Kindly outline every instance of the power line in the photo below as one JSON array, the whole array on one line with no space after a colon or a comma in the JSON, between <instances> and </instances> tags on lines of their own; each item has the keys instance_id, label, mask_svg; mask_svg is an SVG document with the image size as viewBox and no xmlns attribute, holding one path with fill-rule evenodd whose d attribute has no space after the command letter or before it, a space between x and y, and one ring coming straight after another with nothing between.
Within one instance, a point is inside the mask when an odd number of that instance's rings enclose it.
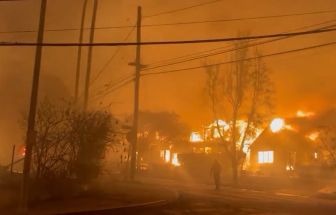
<instances>
[{"instance_id":1,"label":"power line","mask_svg":"<svg viewBox=\"0 0 336 215\"><path fill-rule=\"evenodd\" d=\"M112 56L111 56L101 69L99 71L95 77L95 78L92 79L91 84L92 85L100 76L107 68L111 62L112 62L119 52L121 48L120 46L119 46ZM127 41L135 29L135 28L136 27L132 28L126 36L123 41Z\"/></svg>"},{"instance_id":2,"label":"power line","mask_svg":"<svg viewBox=\"0 0 336 215\"><path fill-rule=\"evenodd\" d=\"M208 57L210 57L223 54L226 53L232 52L240 49L244 49L260 45L262 45L286 39L293 37L294 36L288 36L284 37L278 38L259 42L251 43L241 47L237 48L233 47L233 48L220 51L218 51L214 53L205 54L182 60L174 62L164 64L150 67L146 68L145 67L142 71L152 70L155 69L170 66L179 64L196 60ZM319 29L322 29L334 27L336 26L336 24L335 24L321 28ZM226 47L229 48L229 46Z\"/></svg>"},{"instance_id":3,"label":"power line","mask_svg":"<svg viewBox=\"0 0 336 215\"><path fill-rule=\"evenodd\" d=\"M182 11L187 10L194 8L203 6L213 4L224 0L212 0L214 1L209 1L207 2L194 5L182 8L166 11L153 14L145 16L143 17L146 18L150 18L158 16L170 14Z\"/></svg>"},{"instance_id":4,"label":"power line","mask_svg":"<svg viewBox=\"0 0 336 215\"><path fill-rule=\"evenodd\" d=\"M229 61L213 64L205 65L208 66L214 66L235 63L241 61L247 61L254 60L260 58L264 58L276 56L293 53L305 51L307 50L319 48L334 45L336 45L336 42L329 42L331 43L327 43L301 48L295 49L279 52L254 57L250 57L248 58ZM134 81L134 76L133 76L126 79L122 82L116 85L108 91L106 93L105 91L103 95L97 95L97 96L94 100L102 99L109 94L121 88ZM148 76L166 74L170 73L174 73L184 71L193 70L197 69L204 68L204 66L198 66L196 67L192 67L173 70L164 71L158 72L152 72L142 73L141 76Z\"/></svg>"},{"instance_id":5,"label":"power line","mask_svg":"<svg viewBox=\"0 0 336 215\"><path fill-rule=\"evenodd\" d=\"M316 14L320 14L335 13L336 11L336 10L327 10L323 11L308 12L298 13L287 14L273 15L266 16L246 17L241 18L221 19L211 20L191 21L181 22L169 23L151 24L143 25L143 27L150 27L169 26L187 25L198 24L218 23L225 22L242 21L251 20L266 19L277 18L281 18L297 16L312 15Z\"/></svg>"},{"instance_id":6,"label":"power line","mask_svg":"<svg viewBox=\"0 0 336 215\"><path fill-rule=\"evenodd\" d=\"M336 42L329 42L331 43L326 43L313 46L295 49L279 52L263 55L255 57L251 57L243 59L233 60L230 61L206 65L209 66L214 66L219 65L230 64L235 63L241 61L248 61L260 58L265 58L270 57L287 54L305 51L308 50L324 47L334 45L336 45ZM134 75L132 75L127 77L119 82L115 83L110 89L106 91L102 94L101 95L97 94L95 99L93 100L102 99L109 94L117 90L134 81ZM142 73L141 76L161 75L162 74L174 73L184 71L192 70L202 68L204 68L204 66L199 66L195 67L191 67L173 70L164 71L158 72L152 72Z\"/></svg>"},{"instance_id":7,"label":"power line","mask_svg":"<svg viewBox=\"0 0 336 215\"><path fill-rule=\"evenodd\" d=\"M110 42L94 43L45 43L23 42L0 42L0 46L36 46L63 47L86 46L111 46L109 47L118 46L125 46L148 45L171 45L188 44L211 43L226 42L233 41L248 40L257 39L272 38L288 36L295 36L304 35L317 34L336 31L336 27L331 29L314 30L308 31L304 31L288 33L269 34L263 35L248 36L238 37L231 37L225 38L209 39L187 40L165 41L159 41L139 42L141 43L133 42L116 42L108 43Z\"/></svg>"},{"instance_id":8,"label":"power line","mask_svg":"<svg viewBox=\"0 0 336 215\"><path fill-rule=\"evenodd\" d=\"M108 83L104 85L105 89L102 89L103 87L99 89L98 90L98 91L95 96L99 96L98 97L102 95L108 91L114 88L119 85L119 84L124 82L131 78L132 78L133 81L134 79L134 74L132 73L130 74L125 77L121 77L115 81L112 80Z\"/></svg>"},{"instance_id":9,"label":"power line","mask_svg":"<svg viewBox=\"0 0 336 215\"><path fill-rule=\"evenodd\" d=\"M253 20L264 19L281 18L297 16L311 15L318 14L335 13L336 11L336 10L325 10L323 11L306 12L300 13L285 14L273 15L266 16L246 17L241 18L223 19L209 20L193 21L181 22L169 23L149 24L145 24L141 26L143 27L150 27L171 26L187 25L198 24L216 23L227 22L240 21ZM95 30L105 30L114 29L133 28L136 26L132 25L125 25L123 26L111 26L95 27ZM0 31L0 34L4 34L25 33L35 33L38 31L34 30L16 30L12 31ZM62 28L58 29L46 29L45 32L57 32L74 31L78 31L81 29L79 28ZM93 28L87 27L82 29L86 30L90 30Z\"/></svg>"},{"instance_id":10,"label":"power line","mask_svg":"<svg viewBox=\"0 0 336 215\"><path fill-rule=\"evenodd\" d=\"M118 80L114 81L111 80L109 83L105 84L105 89L103 90L101 90L97 93L95 94L99 96L99 95L103 94L107 91L113 88L123 82L126 81L131 78L134 78L134 74L132 74L134 73L130 74L125 77L120 77Z\"/></svg>"},{"instance_id":11,"label":"power line","mask_svg":"<svg viewBox=\"0 0 336 215\"><path fill-rule=\"evenodd\" d=\"M98 99L102 99L106 97L109 94L125 86L134 81L135 76L133 75L131 76L130 76L126 78L121 82L117 83L112 87L104 92L96 95L94 99L93 97L93 101L97 101Z\"/></svg>"},{"instance_id":12,"label":"power line","mask_svg":"<svg viewBox=\"0 0 336 215\"><path fill-rule=\"evenodd\" d=\"M130 72L129 74L124 77L118 77L120 78L116 81L112 81L112 79L109 83L105 84L105 86L107 89L111 89L112 88L120 82L122 82L134 76L133 72Z\"/></svg>"},{"instance_id":13,"label":"power line","mask_svg":"<svg viewBox=\"0 0 336 215\"><path fill-rule=\"evenodd\" d=\"M94 30L101 30L116 29L131 28L136 27L131 25L127 25L125 26L113 26L99 27L95 27ZM46 29L45 32L57 32L74 31L78 31L81 29L79 28L62 28L58 29ZM34 30L16 30L12 31L0 31L0 34L4 34L21 33L35 33L38 31ZM83 28L83 30L92 30L92 28L86 27L87 28Z\"/></svg>"},{"instance_id":14,"label":"power line","mask_svg":"<svg viewBox=\"0 0 336 215\"><path fill-rule=\"evenodd\" d=\"M219 65L230 64L242 61L248 61L253 60L259 58L263 58L281 55L298 52L324 47L334 45L336 45L336 42L328 42L330 43L326 43L312 46L301 48L295 49L279 52L259 56L255 57L250 57L248 58L235 60L229 61L213 64L205 65L208 66L215 66ZM195 69L204 68L204 66L194 66L196 67L191 67L179 69L163 71L156 72L152 72L142 73L142 76L155 75L165 74L169 73L173 73L183 71L193 70Z\"/></svg>"},{"instance_id":15,"label":"power line","mask_svg":"<svg viewBox=\"0 0 336 215\"><path fill-rule=\"evenodd\" d=\"M192 58L190 57L198 56L201 54L211 53L212 52L216 51L220 51L224 49L232 47L232 45L228 45L226 46L217 48L193 53L189 54L162 60L156 61L152 63L149 64L150 68L154 67L152 66L157 64L161 65L164 63L169 64L167 63L174 62L177 60L183 60ZM330 20L314 24L310 25L308 25L297 28L285 32L283 33L289 32L306 29L309 28L327 24L331 23L335 23L336 19L331 19L333 20ZM334 25L328 25L330 26L325 26L319 29L329 28L333 26Z\"/></svg>"}]
</instances>

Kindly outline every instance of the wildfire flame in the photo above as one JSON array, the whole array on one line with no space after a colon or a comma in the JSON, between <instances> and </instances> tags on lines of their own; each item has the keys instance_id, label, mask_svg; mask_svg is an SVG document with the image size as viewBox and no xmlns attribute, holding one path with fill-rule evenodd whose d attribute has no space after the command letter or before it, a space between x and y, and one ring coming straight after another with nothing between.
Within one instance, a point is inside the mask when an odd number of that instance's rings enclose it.
<instances>
[{"instance_id":1,"label":"wildfire flame","mask_svg":"<svg viewBox=\"0 0 336 215\"><path fill-rule=\"evenodd\" d=\"M314 116L316 114L313 112L307 112L300 110L298 110L296 114L296 116L302 118L306 118Z\"/></svg>"},{"instance_id":2,"label":"wildfire flame","mask_svg":"<svg viewBox=\"0 0 336 215\"><path fill-rule=\"evenodd\" d=\"M214 128L214 132L213 133L212 138L219 138L224 135L224 132L229 130L230 128L229 124L224 121L219 119L220 120L215 120L213 123L208 126L208 128Z\"/></svg>"},{"instance_id":3,"label":"wildfire flame","mask_svg":"<svg viewBox=\"0 0 336 215\"><path fill-rule=\"evenodd\" d=\"M228 123L223 120L218 119L206 127L207 131L208 132L204 132L204 136L199 132L192 132L190 135L190 139L189 137L190 142L196 143L199 142L203 142L208 139L212 140L214 139L218 139L223 135L226 141L230 141L230 137L228 132L229 132L230 128L230 123ZM257 128L252 125L250 125L250 131L253 130L253 136L249 135L245 138L243 150L246 154L248 151L250 146L258 136L262 133L262 129ZM240 146L240 145L245 134L245 131L247 127L247 122L244 120L237 120L236 125L240 135L239 136L237 140L237 147Z\"/></svg>"},{"instance_id":4,"label":"wildfire flame","mask_svg":"<svg viewBox=\"0 0 336 215\"><path fill-rule=\"evenodd\" d=\"M287 124L283 126L285 127L284 128L288 130L297 131L297 129L296 129L292 126Z\"/></svg>"},{"instance_id":5,"label":"wildfire flame","mask_svg":"<svg viewBox=\"0 0 336 215\"><path fill-rule=\"evenodd\" d=\"M319 136L319 132L313 132L307 136L308 138L309 139L313 141L316 141L317 140Z\"/></svg>"},{"instance_id":6,"label":"wildfire flame","mask_svg":"<svg viewBox=\"0 0 336 215\"><path fill-rule=\"evenodd\" d=\"M276 133L280 131L286 127L285 124L285 123L284 119L280 118L277 118L273 119L270 125L270 128L273 133Z\"/></svg>"}]
</instances>

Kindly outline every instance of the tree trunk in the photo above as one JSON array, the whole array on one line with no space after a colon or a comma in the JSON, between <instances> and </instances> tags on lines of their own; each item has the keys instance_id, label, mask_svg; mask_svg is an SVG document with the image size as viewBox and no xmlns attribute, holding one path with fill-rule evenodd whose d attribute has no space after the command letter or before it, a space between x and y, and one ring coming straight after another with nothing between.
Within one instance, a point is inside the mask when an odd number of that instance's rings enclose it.
<instances>
[{"instance_id":1,"label":"tree trunk","mask_svg":"<svg viewBox=\"0 0 336 215\"><path fill-rule=\"evenodd\" d=\"M236 186L238 183L238 173L237 156L236 139L237 139L236 135L236 131L237 115L237 109L236 107L233 114L232 127L232 162L232 174L233 184Z\"/></svg>"},{"instance_id":2,"label":"tree trunk","mask_svg":"<svg viewBox=\"0 0 336 215\"><path fill-rule=\"evenodd\" d=\"M238 168L236 155L235 157L233 154L232 159L232 175L233 185L236 186L238 185Z\"/></svg>"}]
</instances>

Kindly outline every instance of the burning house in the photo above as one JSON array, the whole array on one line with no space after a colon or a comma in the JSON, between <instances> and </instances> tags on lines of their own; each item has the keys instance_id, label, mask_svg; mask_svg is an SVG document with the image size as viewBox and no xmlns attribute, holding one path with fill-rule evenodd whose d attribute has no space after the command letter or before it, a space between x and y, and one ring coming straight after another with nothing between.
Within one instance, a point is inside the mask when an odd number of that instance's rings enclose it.
<instances>
[{"instance_id":1,"label":"burning house","mask_svg":"<svg viewBox=\"0 0 336 215\"><path fill-rule=\"evenodd\" d=\"M231 135L232 123L221 120L216 120L208 125L203 127L202 131L195 131L190 134L189 140L192 150L188 153L181 154L180 159L183 167L191 174L200 174L195 176L201 179L204 175L204 172L208 172L211 165L214 159L220 161L223 167L224 175L231 175L231 161L230 155L227 154L227 150L231 145ZM246 169L249 164L250 152L249 147L261 132L261 129L257 128L253 125L248 125L245 120L237 120L236 125L237 131L239 132L236 144L237 148L241 147L245 158L243 168ZM250 132L246 135L246 128L249 126Z\"/></svg>"},{"instance_id":2,"label":"burning house","mask_svg":"<svg viewBox=\"0 0 336 215\"><path fill-rule=\"evenodd\" d=\"M231 139L230 135L230 131L231 125L223 120L217 120L209 125L204 127L203 132L192 132L190 136L190 141L193 146L193 153L203 153L207 154L216 153L225 153L224 144L230 144ZM248 135L247 134L244 139L245 132L247 127L247 122L243 120L238 120L236 125L239 132L238 139L236 142L238 148L244 142L242 149L246 156L245 164L244 166L248 165L249 161L250 153L249 147L253 142L260 134L262 130L253 126L250 126L250 130L253 130L253 135Z\"/></svg>"},{"instance_id":3,"label":"burning house","mask_svg":"<svg viewBox=\"0 0 336 215\"><path fill-rule=\"evenodd\" d=\"M237 148L240 148L243 141L242 152L244 156L242 169L252 173L269 174L285 174L298 172L305 168L309 168L313 165L317 164L320 153L316 141L318 134L314 129L305 132L296 125L293 120L289 120L290 124L287 124L283 118L274 118L266 129L262 129L251 126L250 129L254 131L242 141L247 127L246 121L242 120L237 120L237 129L239 133L236 143ZM230 135L231 123L223 120L216 120L199 131L191 132L189 139L188 149L182 151L172 147L161 151L161 156L162 160L175 166L180 166L191 171L194 169L205 169L200 172L208 171L208 167L215 158L222 161L222 164L230 164L230 159L225 150L225 144L230 145L231 141ZM303 120L312 117L312 113L307 114L301 111L297 115L297 119ZM228 165L227 169L232 168Z\"/></svg>"},{"instance_id":4,"label":"burning house","mask_svg":"<svg viewBox=\"0 0 336 215\"><path fill-rule=\"evenodd\" d=\"M276 119L271 123L270 127L265 129L261 134L253 143L250 148L251 152L250 163L249 170L262 174L282 174L299 170L314 163L317 157L317 153L313 143L311 140L289 126L285 124L284 120L280 119Z\"/></svg>"}]
</instances>

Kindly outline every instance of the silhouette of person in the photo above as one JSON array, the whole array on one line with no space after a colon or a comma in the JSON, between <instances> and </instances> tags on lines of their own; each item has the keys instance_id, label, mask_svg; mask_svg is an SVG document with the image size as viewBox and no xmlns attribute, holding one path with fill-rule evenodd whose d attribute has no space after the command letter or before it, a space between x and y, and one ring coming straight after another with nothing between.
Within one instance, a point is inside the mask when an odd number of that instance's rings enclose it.
<instances>
[{"instance_id":1,"label":"silhouette of person","mask_svg":"<svg viewBox=\"0 0 336 215\"><path fill-rule=\"evenodd\" d=\"M217 160L218 159L215 159L212 165L210 172L213 177L215 185L215 189L218 190L220 189L221 173L221 168L222 168L220 164Z\"/></svg>"}]
</instances>

